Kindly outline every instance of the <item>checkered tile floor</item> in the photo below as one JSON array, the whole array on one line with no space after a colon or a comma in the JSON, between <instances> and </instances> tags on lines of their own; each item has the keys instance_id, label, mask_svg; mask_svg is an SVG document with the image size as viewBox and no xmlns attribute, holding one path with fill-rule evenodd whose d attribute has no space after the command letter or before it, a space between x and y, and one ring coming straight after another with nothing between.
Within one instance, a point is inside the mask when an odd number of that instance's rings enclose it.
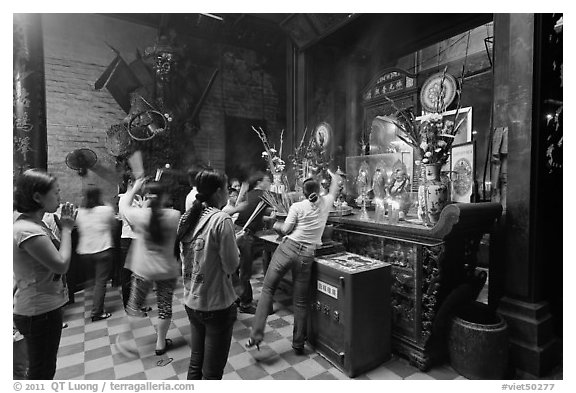
<instances>
[{"instance_id":1,"label":"checkered tile floor","mask_svg":"<svg viewBox=\"0 0 576 393\"><path fill-rule=\"evenodd\" d=\"M75 303L65 307L64 319L69 325L63 330L55 379L87 379L110 380L119 379L142 380L186 379L190 353L190 333L189 322L182 303L183 291L179 284L173 304L173 318L167 337L173 340L173 347L163 356L155 356L155 325L157 321L157 312L153 292L148 299L148 304L153 308L148 317L139 322L132 334L137 343L140 357L136 359L128 358L118 352L114 344L117 335L126 331L124 314L119 288L107 287L105 309L113 314L110 319L94 322L90 321L90 309L92 302L92 289L76 293ZM291 347L293 315L290 297L279 289L275 297L275 313L268 318L264 341L259 351L244 349L243 345L249 336L253 315L239 313L234 328L231 347L223 379L255 380L260 379L290 380L309 379L325 380L332 379L350 379L307 345L304 357L295 355ZM465 379L448 366L441 366L424 373L409 365L406 360L393 355L392 359L375 369L355 378L376 380L399 379L435 379L442 380ZM262 286L263 274L254 274L252 281L255 300L259 298Z\"/></svg>"}]
</instances>

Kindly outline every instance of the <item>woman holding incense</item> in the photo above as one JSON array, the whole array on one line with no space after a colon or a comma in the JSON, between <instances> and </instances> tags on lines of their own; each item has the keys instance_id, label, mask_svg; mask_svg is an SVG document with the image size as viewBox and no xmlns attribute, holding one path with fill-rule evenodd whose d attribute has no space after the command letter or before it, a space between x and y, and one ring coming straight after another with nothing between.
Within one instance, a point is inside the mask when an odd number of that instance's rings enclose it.
<instances>
[{"instance_id":1,"label":"woman holding incense","mask_svg":"<svg viewBox=\"0 0 576 393\"><path fill-rule=\"evenodd\" d=\"M245 200L238 205L235 209L228 213L231 215L239 211L238 217L235 222L237 232L243 230L245 234L238 242L238 247L240 251L240 267L239 265L237 292L239 300L239 309L241 313L255 314L255 308L252 303L253 299L253 293L250 280L252 274L253 254L253 248L255 240L255 233L264 228L264 224L263 217L265 213L265 209L263 209L262 197L265 191L269 190L271 183L270 176L263 172L257 172L248 179L248 192L246 193Z\"/></svg>"},{"instance_id":2,"label":"woman holding incense","mask_svg":"<svg viewBox=\"0 0 576 393\"><path fill-rule=\"evenodd\" d=\"M293 284L294 318L293 341L292 346L296 354L303 354L306 331L306 325L308 310L311 267L316 247L322 244L321 239L329 214L339 190L340 176L328 171L331 177L329 193L324 196L320 196L320 183L313 179L307 179L303 184L303 192L305 199L290 206L286 221L282 222L275 222L273 228L277 231L286 235L272 256L270 263L265 275L261 296L253 321L251 335L245 346L249 348L259 345L263 339L267 316L273 300L274 293L284 275L291 269Z\"/></svg>"}]
</instances>

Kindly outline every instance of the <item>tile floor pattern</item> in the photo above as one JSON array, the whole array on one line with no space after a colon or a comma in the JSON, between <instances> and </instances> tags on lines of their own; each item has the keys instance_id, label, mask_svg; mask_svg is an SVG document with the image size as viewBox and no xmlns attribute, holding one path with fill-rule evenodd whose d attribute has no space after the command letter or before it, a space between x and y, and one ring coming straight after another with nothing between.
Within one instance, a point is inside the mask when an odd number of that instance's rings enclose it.
<instances>
[{"instance_id":1,"label":"tile floor pattern","mask_svg":"<svg viewBox=\"0 0 576 393\"><path fill-rule=\"evenodd\" d=\"M155 356L155 324L157 320L157 312L153 292L148 298L149 305L153 307L148 317L139 322L136 329L131 332L137 344L140 357L136 359L128 358L118 352L114 344L117 335L126 331L125 321L119 289L108 286L105 303L106 310L113 314L110 319L94 322L90 322L90 309L92 301L92 289L76 293L75 303L65 307L64 320L70 325L63 330L55 379L64 380L76 379L83 380L143 380L186 379L190 353L190 334L189 322L182 303L183 291L181 283L176 291L173 307L173 318L167 337L173 340L173 347L163 356ZM243 346L249 336L252 315L239 313L234 328L231 347L223 379L260 380L327 380L350 379L307 345L304 357L295 355L291 347L293 316L291 298L279 289L275 297L275 313L268 318L264 341L259 352L254 349L246 350ZM449 365L434 368L425 373L409 365L406 360L393 355L392 359L375 369L355 378L373 380L442 380L467 379L457 374ZM255 299L259 299L263 277L262 272L252 278ZM158 366L159 359L168 365Z\"/></svg>"}]
</instances>

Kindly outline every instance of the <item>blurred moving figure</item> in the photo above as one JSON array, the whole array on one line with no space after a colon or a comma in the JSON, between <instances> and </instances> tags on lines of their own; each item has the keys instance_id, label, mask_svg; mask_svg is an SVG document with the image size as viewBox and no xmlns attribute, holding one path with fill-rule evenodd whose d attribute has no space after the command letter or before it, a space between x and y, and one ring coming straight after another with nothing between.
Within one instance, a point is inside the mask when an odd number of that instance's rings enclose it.
<instances>
[{"instance_id":1,"label":"blurred moving figure","mask_svg":"<svg viewBox=\"0 0 576 393\"><path fill-rule=\"evenodd\" d=\"M85 267L89 266L94 269L94 287L93 304L90 317L93 322L108 318L112 315L104 310L104 302L106 291L106 284L110 277L113 266L113 248L112 231L116 223L114 208L103 204L100 188L92 187L85 191L83 206L78 209L78 216L76 220L79 236L76 251L80 258L81 265Z\"/></svg>"},{"instance_id":2,"label":"blurred moving figure","mask_svg":"<svg viewBox=\"0 0 576 393\"><path fill-rule=\"evenodd\" d=\"M191 168L193 169L188 170L188 177L189 185L191 186L191 190L187 195L185 201L185 209L186 211L190 209L195 200L196 194L197 194L197 190L195 180L197 174L198 174L199 170L195 168Z\"/></svg>"},{"instance_id":3,"label":"blurred moving figure","mask_svg":"<svg viewBox=\"0 0 576 393\"><path fill-rule=\"evenodd\" d=\"M266 209L262 209L252 220L244 230L246 234L238 241L238 246L240 250L239 284L237 290L239 301L239 309L241 313L254 314L256 309L253 303L253 293L250 281L254 256L254 244L256 240L255 233L265 228L263 218ZM263 172L257 172L248 179L248 191L245 196L245 200L238 204L235 209L231 209L229 214L232 215L239 211L238 217L235 222L237 232L243 229L262 200L261 198L265 191L269 190L271 185L271 180L269 175Z\"/></svg>"},{"instance_id":4,"label":"blurred moving figure","mask_svg":"<svg viewBox=\"0 0 576 393\"><path fill-rule=\"evenodd\" d=\"M222 209L223 212L230 214L231 218L234 223L238 217L239 213L234 213L239 192L234 188L229 188L228 191L229 195L226 206L225 205Z\"/></svg>"},{"instance_id":5,"label":"blurred moving figure","mask_svg":"<svg viewBox=\"0 0 576 393\"><path fill-rule=\"evenodd\" d=\"M121 267L120 276L121 291L124 308L126 308L130 296L132 271L126 267L126 262L131 243L135 239L136 235L122 214L119 211L118 215L122 222L120 245L120 263ZM133 181L130 175L126 175L123 181L123 192L118 195L119 199L123 198L126 193L132 190L133 186ZM135 194L131 206L137 208L142 207L142 200L140 195Z\"/></svg>"},{"instance_id":6,"label":"blurred moving figure","mask_svg":"<svg viewBox=\"0 0 576 393\"><path fill-rule=\"evenodd\" d=\"M141 189L145 181L142 177L135 180L132 188L119 200L119 212L129 224L136 235L129 250L126 267L133 272L130 296L126 309L130 331L134 329L135 322L147 315L142 309L145 303L147 296L154 283L156 287L158 314L156 355L162 355L171 347L172 341L166 337L172 316L172 306L173 294L177 279L181 273L181 265L174 255L174 246L176 239L176 232L181 212L166 207L169 202L169 196L166 187L156 182L147 183L144 189L144 198L145 202L142 208L133 207L132 202L136 193ZM134 342L122 342L118 334L117 346L120 351L129 356L133 356L138 352Z\"/></svg>"}]
</instances>

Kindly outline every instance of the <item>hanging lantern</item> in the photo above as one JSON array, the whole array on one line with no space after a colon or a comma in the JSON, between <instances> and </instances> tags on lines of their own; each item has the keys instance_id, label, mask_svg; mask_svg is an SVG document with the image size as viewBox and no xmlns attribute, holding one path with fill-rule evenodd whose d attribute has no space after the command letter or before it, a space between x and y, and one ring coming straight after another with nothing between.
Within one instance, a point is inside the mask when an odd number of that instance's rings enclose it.
<instances>
[{"instance_id":1,"label":"hanging lantern","mask_svg":"<svg viewBox=\"0 0 576 393\"><path fill-rule=\"evenodd\" d=\"M143 57L153 59L153 68L155 71L158 78L163 82L168 82L178 62L180 50L171 45L167 36L161 34L154 46L146 48Z\"/></svg>"}]
</instances>

